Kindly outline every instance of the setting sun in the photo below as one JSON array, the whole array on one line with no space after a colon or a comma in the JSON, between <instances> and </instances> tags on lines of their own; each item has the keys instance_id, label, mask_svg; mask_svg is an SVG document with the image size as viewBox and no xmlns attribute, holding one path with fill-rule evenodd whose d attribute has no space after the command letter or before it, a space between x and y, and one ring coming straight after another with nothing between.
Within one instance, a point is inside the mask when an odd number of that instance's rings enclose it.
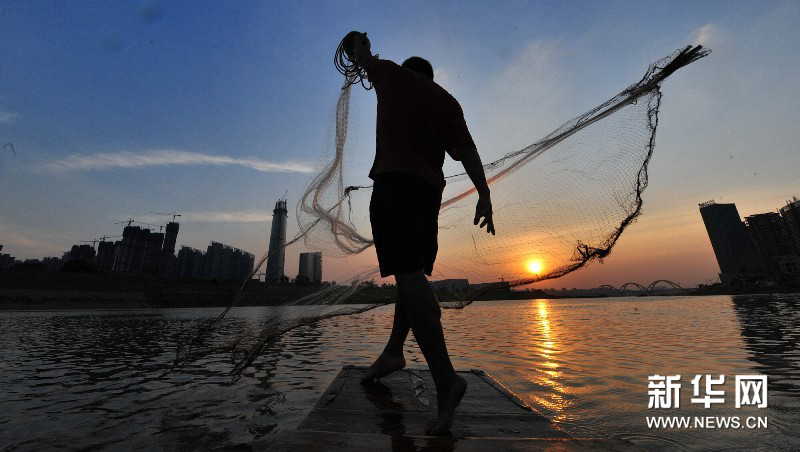
<instances>
[{"instance_id":1,"label":"setting sun","mask_svg":"<svg viewBox=\"0 0 800 452\"><path fill-rule=\"evenodd\" d=\"M529 272L534 274L538 274L542 272L543 266L541 260L533 259L531 260L530 260L526 263L526 267Z\"/></svg>"}]
</instances>

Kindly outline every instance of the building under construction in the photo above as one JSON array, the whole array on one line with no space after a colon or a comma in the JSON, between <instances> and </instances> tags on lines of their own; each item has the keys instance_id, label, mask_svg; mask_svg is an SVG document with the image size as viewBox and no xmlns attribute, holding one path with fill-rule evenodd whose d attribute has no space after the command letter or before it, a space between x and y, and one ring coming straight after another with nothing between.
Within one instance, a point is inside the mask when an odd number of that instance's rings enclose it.
<instances>
[{"instance_id":1,"label":"building under construction","mask_svg":"<svg viewBox=\"0 0 800 452\"><path fill-rule=\"evenodd\" d=\"M223 281L241 281L248 277L252 271L254 264L254 254L217 242L212 241L205 252L186 246L182 247L178 254L177 261L177 277L181 279L199 279Z\"/></svg>"},{"instance_id":2,"label":"building under construction","mask_svg":"<svg viewBox=\"0 0 800 452\"><path fill-rule=\"evenodd\" d=\"M131 273L143 273L172 278L175 274L175 247L179 230L179 224L173 221L166 224L166 233L154 232L149 229L138 226L133 226L130 220L123 230L122 239L115 242L102 240L98 242L96 262L98 270Z\"/></svg>"},{"instance_id":3,"label":"building under construction","mask_svg":"<svg viewBox=\"0 0 800 452\"><path fill-rule=\"evenodd\" d=\"M785 206L780 208L779 211L784 221L784 224L794 244L795 249L800 253L800 201L795 197L792 201L787 201Z\"/></svg>"},{"instance_id":4,"label":"building under construction","mask_svg":"<svg viewBox=\"0 0 800 452\"><path fill-rule=\"evenodd\" d=\"M800 247L795 239L800 236L800 231L795 226L800 223L800 203L796 199L778 212L772 212L749 215L742 221L734 203L722 204L711 201L699 204L700 211L720 269L720 280L725 285L745 285L767 283L800 284Z\"/></svg>"},{"instance_id":5,"label":"building under construction","mask_svg":"<svg viewBox=\"0 0 800 452\"><path fill-rule=\"evenodd\" d=\"M143 229L138 226L129 226L124 227L122 240L115 244L115 256L112 271L119 272L157 274L163 244L164 234L152 232L148 229Z\"/></svg>"},{"instance_id":6,"label":"building under construction","mask_svg":"<svg viewBox=\"0 0 800 452\"><path fill-rule=\"evenodd\" d=\"M735 281L752 281L763 277L765 273L761 260L758 256L753 243L747 232L745 225L742 221L735 204L731 203L722 204L710 201L699 204L700 212L720 269L719 277L723 284L729 284Z\"/></svg>"}]
</instances>

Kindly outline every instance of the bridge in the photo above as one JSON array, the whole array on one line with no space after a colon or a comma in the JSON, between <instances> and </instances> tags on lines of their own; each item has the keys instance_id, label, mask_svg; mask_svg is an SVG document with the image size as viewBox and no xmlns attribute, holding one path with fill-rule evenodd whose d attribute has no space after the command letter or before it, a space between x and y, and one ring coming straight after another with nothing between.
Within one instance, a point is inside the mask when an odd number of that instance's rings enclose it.
<instances>
[{"instance_id":1,"label":"bridge","mask_svg":"<svg viewBox=\"0 0 800 452\"><path fill-rule=\"evenodd\" d=\"M659 279L645 285L635 282L626 282L618 287L608 284L604 284L598 287L601 289L605 289L616 295L652 295L665 292L672 293L686 293L690 289L683 288L679 283L664 279Z\"/></svg>"}]
</instances>

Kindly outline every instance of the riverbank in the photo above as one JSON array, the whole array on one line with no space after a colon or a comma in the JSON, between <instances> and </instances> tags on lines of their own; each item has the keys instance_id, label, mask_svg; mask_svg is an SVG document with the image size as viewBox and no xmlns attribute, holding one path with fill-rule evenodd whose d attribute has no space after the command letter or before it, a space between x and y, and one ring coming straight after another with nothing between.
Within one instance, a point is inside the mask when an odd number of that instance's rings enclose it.
<instances>
[{"instance_id":1,"label":"riverbank","mask_svg":"<svg viewBox=\"0 0 800 452\"><path fill-rule=\"evenodd\" d=\"M107 308L114 309L137 308L208 307L227 306L240 291L241 283L233 281L183 280L168 280L146 275L137 275L113 273L72 273L62 272L18 273L6 272L0 274L0 309L84 309ZM269 285L257 280L250 280L241 293L238 306L272 306L285 304L318 291L327 286L286 284ZM483 289L475 293L437 291L440 301L451 301L467 299L482 300L506 300L548 298L560 298L537 290L525 291L513 291L505 287ZM392 303L396 298L396 288L390 285L380 286L367 282L345 301L346 304Z\"/></svg>"},{"instance_id":2,"label":"riverbank","mask_svg":"<svg viewBox=\"0 0 800 452\"><path fill-rule=\"evenodd\" d=\"M196 307L219 307L228 306L241 287L239 282L198 280L182 281L161 279L153 276L110 273L74 273L58 272L24 273L2 272L0 276L0 310L63 309L114 309ZM575 296L549 293L541 290L512 290L506 286L499 286L495 288L460 292L438 291L440 301L455 301L469 299L478 301L499 300L580 298L603 298L620 296L687 295L693 296L789 293L797 292L797 288L786 287L750 288L746 290L735 290L720 286L706 286L696 289L681 291L666 291L654 293L606 293L600 292ZM251 280L244 288L238 306L274 306L288 303L313 293L325 287L321 285L299 285L291 284L269 285L257 280ZM343 303L350 304L392 303L396 298L396 288L392 286L380 286L367 283Z\"/></svg>"},{"instance_id":3,"label":"riverbank","mask_svg":"<svg viewBox=\"0 0 800 452\"><path fill-rule=\"evenodd\" d=\"M53 272L28 274L0 273L0 309L109 308L186 307L206 307L227 306L240 288L240 283L231 281L209 281L201 280L185 281L167 280L145 275L139 275L90 273L86 274ZM243 306L264 306L282 304L309 294L320 288L312 286L279 286L265 287L264 283L253 280L247 284L239 303Z\"/></svg>"}]
</instances>

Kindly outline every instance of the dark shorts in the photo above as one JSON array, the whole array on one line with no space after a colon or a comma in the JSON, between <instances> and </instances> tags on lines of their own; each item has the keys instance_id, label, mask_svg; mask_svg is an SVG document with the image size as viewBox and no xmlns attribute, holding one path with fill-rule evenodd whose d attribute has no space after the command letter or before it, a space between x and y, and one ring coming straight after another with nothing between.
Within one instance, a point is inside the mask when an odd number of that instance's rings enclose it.
<instances>
[{"instance_id":1,"label":"dark shorts","mask_svg":"<svg viewBox=\"0 0 800 452\"><path fill-rule=\"evenodd\" d=\"M381 276L385 277L391 275L413 272L422 269L427 275L431 275L438 248L437 242L439 209L441 202L442 190L432 186L423 180L411 175L395 173L376 175L370 203L370 218L375 246L379 263Z\"/></svg>"}]
</instances>

